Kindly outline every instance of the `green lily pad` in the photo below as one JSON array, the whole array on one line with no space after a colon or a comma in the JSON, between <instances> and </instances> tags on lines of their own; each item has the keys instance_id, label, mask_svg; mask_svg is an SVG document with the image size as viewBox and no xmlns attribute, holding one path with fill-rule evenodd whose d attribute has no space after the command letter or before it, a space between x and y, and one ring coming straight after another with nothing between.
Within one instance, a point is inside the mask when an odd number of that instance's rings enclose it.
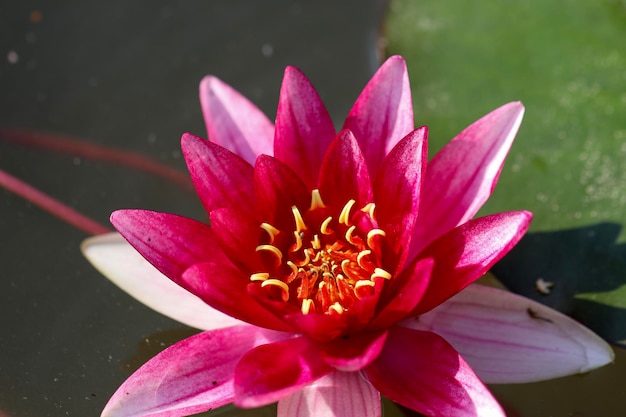
<instances>
[{"instance_id":1,"label":"green lily pad","mask_svg":"<svg viewBox=\"0 0 626 417\"><path fill-rule=\"evenodd\" d=\"M626 251L622 243L626 240L626 125L626 3L622 0L546 2L539 0L520 2L489 2L392 0L385 25L389 54L401 54L407 59L413 92L416 123L429 125L431 155L471 122L507 101L520 100L527 106L522 127L502 172L498 186L481 213L523 209L531 210L536 215L528 237L493 271L509 288L559 309L584 322L610 341L626 341ZM535 290L539 278L555 283L548 295Z\"/></svg>"}]
</instances>

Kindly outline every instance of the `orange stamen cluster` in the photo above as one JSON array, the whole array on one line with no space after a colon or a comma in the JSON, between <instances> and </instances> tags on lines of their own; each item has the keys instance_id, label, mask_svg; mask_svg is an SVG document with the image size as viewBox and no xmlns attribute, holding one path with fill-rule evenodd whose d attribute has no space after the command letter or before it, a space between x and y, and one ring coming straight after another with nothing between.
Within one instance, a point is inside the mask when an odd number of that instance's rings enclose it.
<instances>
[{"instance_id":1,"label":"orange stamen cluster","mask_svg":"<svg viewBox=\"0 0 626 417\"><path fill-rule=\"evenodd\" d=\"M290 238L285 239L281 230L267 223L262 223L261 227L269 238L269 242L258 245L256 251L266 254L270 261L266 262L267 271L253 273L249 279L262 287L279 294L282 301L297 305L302 313L342 314L347 311L359 300L374 294L377 280L391 280L391 274L381 267L383 241L386 232L376 227L374 215L375 205L370 203L361 208L361 214L368 217L368 221L360 223L360 227L352 223L357 213L353 208L356 200L350 200L345 204L338 217L326 216L330 211L323 202L318 189L312 191L311 206L304 216L296 206L291 207L295 226ZM314 224L316 228L309 228Z\"/></svg>"}]
</instances>

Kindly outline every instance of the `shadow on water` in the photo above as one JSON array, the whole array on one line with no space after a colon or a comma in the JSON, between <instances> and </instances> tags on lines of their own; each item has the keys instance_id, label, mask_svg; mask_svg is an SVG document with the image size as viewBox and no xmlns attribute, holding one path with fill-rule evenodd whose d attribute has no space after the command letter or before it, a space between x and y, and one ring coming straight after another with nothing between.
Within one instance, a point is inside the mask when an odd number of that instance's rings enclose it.
<instances>
[{"instance_id":1,"label":"shadow on water","mask_svg":"<svg viewBox=\"0 0 626 417\"><path fill-rule=\"evenodd\" d=\"M579 294L598 293L605 293L613 291L626 284L626 244L621 244L616 242L621 230L621 225L614 223L600 223L595 225L560 231L528 233L512 251L493 267L492 271L510 290L540 302L571 316L592 329L605 339L623 344L626 342L626 309L612 306L586 298L581 298ZM543 294L536 289L536 283L538 279L554 283L548 294Z\"/></svg>"}]
</instances>

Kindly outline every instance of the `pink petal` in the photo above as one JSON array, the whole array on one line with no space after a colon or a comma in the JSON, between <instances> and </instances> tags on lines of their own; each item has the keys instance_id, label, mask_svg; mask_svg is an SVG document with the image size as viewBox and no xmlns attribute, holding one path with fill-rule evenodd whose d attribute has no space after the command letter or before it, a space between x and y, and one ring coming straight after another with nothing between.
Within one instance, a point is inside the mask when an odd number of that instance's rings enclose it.
<instances>
[{"instance_id":1,"label":"pink petal","mask_svg":"<svg viewBox=\"0 0 626 417\"><path fill-rule=\"evenodd\" d=\"M220 263L228 263L226 256L222 253L210 227L197 221L177 215L141 210L122 210L114 212L111 216L111 221L116 228L133 247L163 274L178 283L183 272L195 263L214 261Z\"/></svg>"},{"instance_id":2,"label":"pink petal","mask_svg":"<svg viewBox=\"0 0 626 417\"><path fill-rule=\"evenodd\" d=\"M406 321L401 324L412 328L435 331L451 343L486 383L513 383L532 382L585 372L612 362L615 356L609 345L588 329L566 316L541 304L506 291L474 284L470 286L438 307L416 319Z\"/></svg>"},{"instance_id":3,"label":"pink petal","mask_svg":"<svg viewBox=\"0 0 626 417\"><path fill-rule=\"evenodd\" d=\"M403 263L408 254L405 250L408 246L417 217L420 200L420 193L427 155L427 128L422 127L409 134L400 141L383 161L373 184L376 204L376 217L381 228L386 231L388 236L393 239L392 246L395 252L402 255L399 263Z\"/></svg>"},{"instance_id":4,"label":"pink petal","mask_svg":"<svg viewBox=\"0 0 626 417\"><path fill-rule=\"evenodd\" d=\"M351 199L355 199L359 208L373 201L372 189L368 172L361 150L352 132L343 129L330 145L323 162L320 174L319 183L320 193L325 204L335 209L338 215L342 207Z\"/></svg>"},{"instance_id":5,"label":"pink petal","mask_svg":"<svg viewBox=\"0 0 626 417\"><path fill-rule=\"evenodd\" d=\"M437 306L470 284L481 276L514 246L524 234L530 223L532 216L531 212L519 211L500 213L472 220L452 230L435 241L420 254L420 258L434 258L435 264L430 284L423 298L414 313L416 315L422 314Z\"/></svg>"},{"instance_id":6,"label":"pink petal","mask_svg":"<svg viewBox=\"0 0 626 417\"><path fill-rule=\"evenodd\" d=\"M382 65L362 91L348 115L343 128L351 130L354 134L364 154L371 177L375 176L384 156L388 154L398 141L414 130L412 103L409 81L405 61L401 56L392 56Z\"/></svg>"},{"instance_id":7,"label":"pink petal","mask_svg":"<svg viewBox=\"0 0 626 417\"><path fill-rule=\"evenodd\" d=\"M378 357L385 343L387 332L380 332L360 333L352 335L345 335L331 342L325 343L320 343L321 352L320 353L326 362L337 370L350 372L360 370L369 364Z\"/></svg>"},{"instance_id":8,"label":"pink petal","mask_svg":"<svg viewBox=\"0 0 626 417\"><path fill-rule=\"evenodd\" d=\"M253 326L243 325L201 333L179 342L160 353L145 364L123 383L109 401L102 414L103 417L143 416L158 417L171 417L186 416L222 406L233 401L233 377L237 363L246 352L256 346L283 339L286 334L257 328Z\"/></svg>"},{"instance_id":9,"label":"pink petal","mask_svg":"<svg viewBox=\"0 0 626 417\"><path fill-rule=\"evenodd\" d=\"M263 220L270 223L279 229L292 230L294 224L291 207L296 206L304 211L310 206L311 198L310 191L292 169L277 159L269 156L260 156L256 163L254 171L254 188L258 207L254 207L260 214Z\"/></svg>"},{"instance_id":10,"label":"pink petal","mask_svg":"<svg viewBox=\"0 0 626 417\"><path fill-rule=\"evenodd\" d=\"M282 331L291 331L291 327L268 310L247 293L247 288L249 281L248 277L243 275L239 270L231 266L209 263L202 263L190 267L182 276L183 285L193 289L194 294L216 309L228 315L257 326Z\"/></svg>"},{"instance_id":11,"label":"pink petal","mask_svg":"<svg viewBox=\"0 0 626 417\"><path fill-rule=\"evenodd\" d=\"M274 130L272 123L259 109L238 92L214 76L207 76L200 83L200 99L209 139L240 156L249 163L253 165L257 156L262 154L272 155Z\"/></svg>"},{"instance_id":12,"label":"pink petal","mask_svg":"<svg viewBox=\"0 0 626 417\"><path fill-rule=\"evenodd\" d=\"M393 279L390 291L387 293L387 288L385 288L386 294L391 294L389 301L383 305L376 317L369 326L370 329L384 329L407 317L418 305L429 286L434 263L432 259L428 258L416 262L405 270L401 275ZM395 281L400 281L398 286Z\"/></svg>"},{"instance_id":13,"label":"pink petal","mask_svg":"<svg viewBox=\"0 0 626 417\"><path fill-rule=\"evenodd\" d=\"M475 122L456 137L433 158L426 171L418 222L414 234L411 253L416 253L435 239L456 226L464 223L474 216L490 195L496 183L504 161L522 120L524 108L521 103L515 102L504 105Z\"/></svg>"},{"instance_id":14,"label":"pink petal","mask_svg":"<svg viewBox=\"0 0 626 417\"><path fill-rule=\"evenodd\" d=\"M331 119L317 92L304 74L295 67L286 67L280 93L279 105L277 110L274 149L274 153L277 158L293 169L311 189L316 185L318 174L324 155L329 144L335 135L335 130Z\"/></svg>"},{"instance_id":15,"label":"pink petal","mask_svg":"<svg viewBox=\"0 0 626 417\"><path fill-rule=\"evenodd\" d=\"M278 403L277 417L380 417L382 414L380 396L378 392L360 372L333 372L285 398L281 399Z\"/></svg>"},{"instance_id":16,"label":"pink petal","mask_svg":"<svg viewBox=\"0 0 626 417\"><path fill-rule=\"evenodd\" d=\"M239 209L254 216L254 211L253 172L252 166L241 158L222 147L206 140L187 133L183 135L181 143L183 154L186 160L187 166L197 192L207 212L224 207Z\"/></svg>"},{"instance_id":17,"label":"pink petal","mask_svg":"<svg viewBox=\"0 0 626 417\"><path fill-rule=\"evenodd\" d=\"M304 386L332 372L333 368L326 364L319 355L318 346L303 336L270 344L260 346L246 353L237 366L235 373L235 405L246 408L262 406L279 400L295 392Z\"/></svg>"},{"instance_id":18,"label":"pink petal","mask_svg":"<svg viewBox=\"0 0 626 417\"><path fill-rule=\"evenodd\" d=\"M259 244L259 238L262 232L259 221L252 218L237 210L224 208L212 211L210 215L211 228L220 248L231 261L235 265L245 272L250 274L259 271L263 266L260 256L257 255L256 248ZM248 254L243 257L242 254Z\"/></svg>"},{"instance_id":19,"label":"pink petal","mask_svg":"<svg viewBox=\"0 0 626 417\"><path fill-rule=\"evenodd\" d=\"M497 402L463 359L444 339L434 333L399 327L395 327L390 330L387 342L379 358L366 369L366 375L382 395L393 401L426 415L433 417L506 417Z\"/></svg>"},{"instance_id":20,"label":"pink petal","mask_svg":"<svg viewBox=\"0 0 626 417\"><path fill-rule=\"evenodd\" d=\"M173 282L149 263L118 233L111 233L86 239L81 246L84 256L106 277L123 290L145 305L166 316L190 326L205 330L214 329L238 325L243 323L210 307L199 298Z\"/></svg>"}]
</instances>

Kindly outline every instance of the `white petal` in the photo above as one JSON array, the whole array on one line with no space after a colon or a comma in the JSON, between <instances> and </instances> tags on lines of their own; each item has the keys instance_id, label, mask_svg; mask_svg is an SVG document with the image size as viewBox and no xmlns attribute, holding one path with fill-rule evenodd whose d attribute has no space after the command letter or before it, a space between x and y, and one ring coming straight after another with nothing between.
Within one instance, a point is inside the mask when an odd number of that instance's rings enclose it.
<instances>
[{"instance_id":1,"label":"white petal","mask_svg":"<svg viewBox=\"0 0 626 417\"><path fill-rule=\"evenodd\" d=\"M149 263L118 233L111 233L86 239L81 246L82 253L92 264L100 272L119 287L145 305L173 319L193 327L206 330L238 325L243 323L214 309L206 304L197 297L180 287L158 271Z\"/></svg>"},{"instance_id":2,"label":"white petal","mask_svg":"<svg viewBox=\"0 0 626 417\"><path fill-rule=\"evenodd\" d=\"M406 320L400 324L411 328L434 331L445 338L455 348L486 383L511 383L532 382L585 372L612 362L615 355L609 345L588 329L572 319L546 306L512 293L494 288L473 284L433 310L415 319Z\"/></svg>"},{"instance_id":3,"label":"white petal","mask_svg":"<svg viewBox=\"0 0 626 417\"><path fill-rule=\"evenodd\" d=\"M329 417L377 417L381 415L381 402L379 393L360 372L344 372L336 371L320 379L278 402L277 417L316 417L320 416Z\"/></svg>"}]
</instances>

